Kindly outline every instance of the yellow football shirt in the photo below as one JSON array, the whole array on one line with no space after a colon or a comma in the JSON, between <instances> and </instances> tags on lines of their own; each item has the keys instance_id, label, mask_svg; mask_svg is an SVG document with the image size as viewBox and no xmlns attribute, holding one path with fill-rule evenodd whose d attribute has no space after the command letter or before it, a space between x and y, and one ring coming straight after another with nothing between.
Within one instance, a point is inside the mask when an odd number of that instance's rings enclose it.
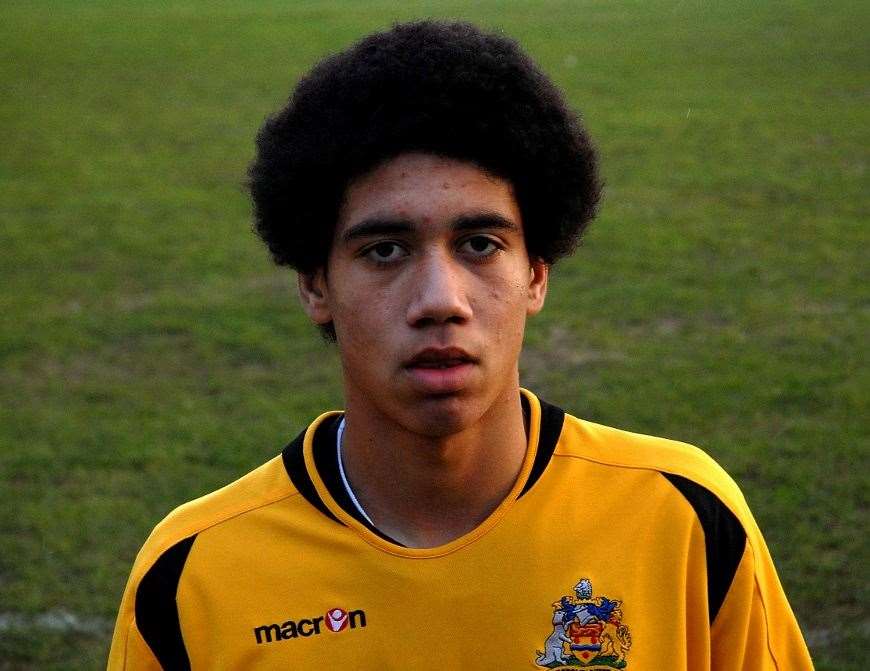
<instances>
[{"instance_id":1,"label":"yellow football shirt","mask_svg":"<svg viewBox=\"0 0 870 671\"><path fill-rule=\"evenodd\" d=\"M340 412L322 414L277 457L228 486L178 508L156 527L137 557L119 611L108 669L570 669L802 671L813 668L805 644L781 587L763 539L737 486L706 454L687 444L622 431L574 418L523 389L522 400L529 419L529 442L520 476L506 499L478 528L443 546L424 549L405 548L379 533L357 512L338 476L335 437Z\"/></svg>"}]
</instances>

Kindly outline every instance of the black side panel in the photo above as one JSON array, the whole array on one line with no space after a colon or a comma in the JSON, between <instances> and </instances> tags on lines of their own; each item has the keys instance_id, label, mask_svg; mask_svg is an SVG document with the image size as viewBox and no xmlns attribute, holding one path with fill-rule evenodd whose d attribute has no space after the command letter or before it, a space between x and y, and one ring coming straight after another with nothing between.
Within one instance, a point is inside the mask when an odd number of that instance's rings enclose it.
<instances>
[{"instance_id":1,"label":"black side panel","mask_svg":"<svg viewBox=\"0 0 870 671\"><path fill-rule=\"evenodd\" d=\"M303 442L306 431L304 429L291 443L286 446L282 452L282 457L285 468L293 484L306 500L326 516L335 521L340 523L338 519L332 514L320 498L306 469L304 461L303 448Z\"/></svg>"},{"instance_id":2,"label":"black side panel","mask_svg":"<svg viewBox=\"0 0 870 671\"><path fill-rule=\"evenodd\" d=\"M662 474L675 486L691 505L699 519L705 535L705 545L708 579L708 594L709 618L711 625L719 611L732 582L746 545L746 533L734 514L711 492L697 483L683 477L666 473Z\"/></svg>"},{"instance_id":3,"label":"black side panel","mask_svg":"<svg viewBox=\"0 0 870 671\"><path fill-rule=\"evenodd\" d=\"M144 575L136 591L135 606L136 623L139 631L164 669L185 671L190 669L190 663L181 632L176 597L179 580L187 558L196 537L196 534L177 543L164 552Z\"/></svg>"},{"instance_id":4,"label":"black side panel","mask_svg":"<svg viewBox=\"0 0 870 671\"><path fill-rule=\"evenodd\" d=\"M518 497L518 499L531 489L541 476L550 462L563 427L565 414L563 410L538 398L541 408L541 421L539 441L535 461L530 472L528 479ZM525 396L521 396L525 411L527 402Z\"/></svg>"}]
</instances>

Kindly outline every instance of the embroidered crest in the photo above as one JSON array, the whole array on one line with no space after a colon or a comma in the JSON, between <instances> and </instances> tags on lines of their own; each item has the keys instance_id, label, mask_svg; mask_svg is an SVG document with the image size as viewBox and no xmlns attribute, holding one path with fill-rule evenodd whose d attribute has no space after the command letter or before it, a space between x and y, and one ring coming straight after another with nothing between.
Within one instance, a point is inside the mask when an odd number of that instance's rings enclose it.
<instances>
[{"instance_id":1,"label":"embroidered crest","mask_svg":"<svg viewBox=\"0 0 870 671\"><path fill-rule=\"evenodd\" d=\"M583 668L589 671L607 671L613 669L623 669L627 667L626 654L631 646L631 636L628 627L622 623L622 600L612 600L604 596L594 597L591 581L584 577L574 588L574 595L566 595L552 604L554 609L552 620L553 630L544 643L544 651L537 651L536 663L539 667L554 669L570 669Z\"/></svg>"}]
</instances>

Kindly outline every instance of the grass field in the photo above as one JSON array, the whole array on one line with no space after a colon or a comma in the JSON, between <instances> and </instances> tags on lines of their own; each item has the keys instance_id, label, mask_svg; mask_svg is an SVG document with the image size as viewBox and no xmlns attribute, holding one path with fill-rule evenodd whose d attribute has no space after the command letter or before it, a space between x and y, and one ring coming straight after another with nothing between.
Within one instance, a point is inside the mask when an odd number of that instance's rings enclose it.
<instances>
[{"instance_id":1,"label":"grass field","mask_svg":"<svg viewBox=\"0 0 870 671\"><path fill-rule=\"evenodd\" d=\"M578 254L555 269L547 309L530 324L522 380L545 398L593 421L697 443L716 457L738 480L759 520L820 670L865 670L870 628L868 593L867 270L869 5L855 2L499 2L455 3L329 2L239 2L4 2L0 14L0 467L0 669L89 669L103 666L113 619L134 554L154 524L174 506L233 479L270 457L319 411L341 405L337 361L296 307L290 274L274 268L250 230L249 208L242 185L255 131L313 60L392 20L421 16L462 16L515 35L566 90L600 145L607 188L603 211Z\"/></svg>"}]
</instances>

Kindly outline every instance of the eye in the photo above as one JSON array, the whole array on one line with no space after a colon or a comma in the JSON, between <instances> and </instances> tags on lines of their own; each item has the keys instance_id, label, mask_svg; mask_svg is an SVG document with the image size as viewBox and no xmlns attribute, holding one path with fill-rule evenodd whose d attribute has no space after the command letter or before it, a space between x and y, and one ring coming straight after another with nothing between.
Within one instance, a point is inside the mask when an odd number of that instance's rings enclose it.
<instances>
[{"instance_id":1,"label":"eye","mask_svg":"<svg viewBox=\"0 0 870 671\"><path fill-rule=\"evenodd\" d=\"M491 256L501 248L499 244L491 238L483 235L477 235L466 239L460 246L461 251L469 254L474 257L483 258Z\"/></svg>"},{"instance_id":2,"label":"eye","mask_svg":"<svg viewBox=\"0 0 870 671\"><path fill-rule=\"evenodd\" d=\"M375 244L364 251L364 256L369 259L377 263L390 263L406 256L406 251L397 243L389 241L383 241Z\"/></svg>"}]
</instances>

